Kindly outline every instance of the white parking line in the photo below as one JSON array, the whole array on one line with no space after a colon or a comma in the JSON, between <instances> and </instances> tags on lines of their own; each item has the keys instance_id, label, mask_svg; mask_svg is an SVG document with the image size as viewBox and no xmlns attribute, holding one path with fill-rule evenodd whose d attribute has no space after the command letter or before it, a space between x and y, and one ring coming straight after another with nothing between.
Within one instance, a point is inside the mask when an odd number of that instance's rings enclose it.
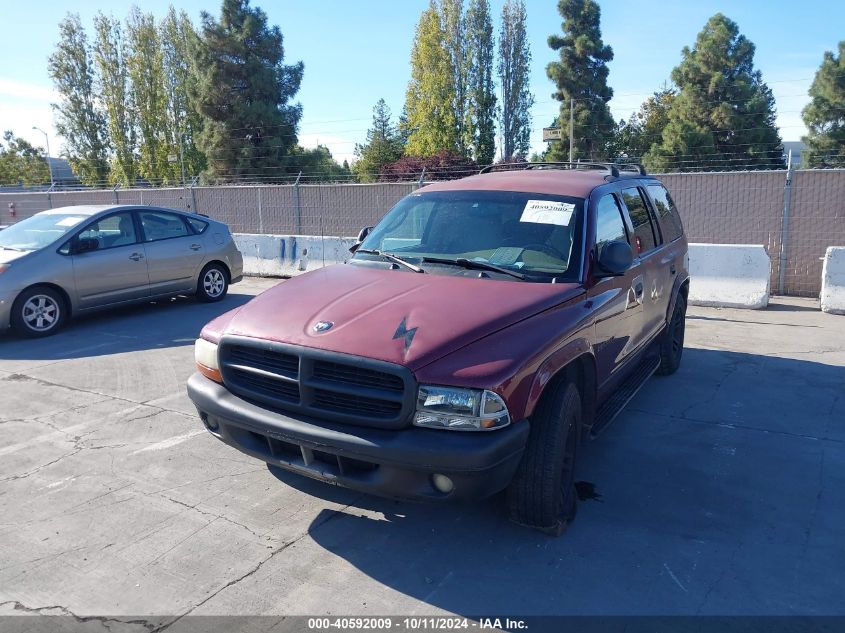
<instances>
[{"instance_id":1,"label":"white parking line","mask_svg":"<svg viewBox=\"0 0 845 633\"><path fill-rule=\"evenodd\" d=\"M155 443L133 452L133 455L149 451L157 451L166 449L179 444L193 437L206 433L205 429L201 429L178 436L175 436Z\"/></svg>"}]
</instances>

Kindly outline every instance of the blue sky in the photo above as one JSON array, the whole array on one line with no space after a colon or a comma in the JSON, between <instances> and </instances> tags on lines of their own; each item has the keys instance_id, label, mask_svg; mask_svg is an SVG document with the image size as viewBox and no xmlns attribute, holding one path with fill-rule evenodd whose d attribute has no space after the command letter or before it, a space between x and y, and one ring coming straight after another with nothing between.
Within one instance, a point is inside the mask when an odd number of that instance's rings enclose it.
<instances>
[{"instance_id":1,"label":"blue sky","mask_svg":"<svg viewBox=\"0 0 845 633\"><path fill-rule=\"evenodd\" d=\"M684 45L692 45L696 35L710 16L720 11L738 23L742 32L756 45L755 62L775 94L782 137L786 141L799 140L804 131L800 117L810 83L825 50L834 50L839 40L845 39L845 3L826 0L782 1L745 0L721 1L601 0L603 40L614 48L615 58L610 65L609 82L615 94L610 106L616 119L629 116L647 96L667 81ZM374 103L383 96L396 115L401 111L409 73L409 55L415 24L428 0L276 0L252 1L266 11L271 22L279 25L285 37L286 62L303 60L306 74L298 97L304 108L299 140L308 147L320 142L328 146L338 160L351 159L355 143L364 140ZM69 3L49 0L26 3L0 0L4 26L0 47L0 126L43 146L44 136L31 129L34 124L50 132L51 151L55 154L62 141L53 131L50 103L55 98L45 65L58 35L57 21L68 11ZM551 99L552 85L545 76L545 65L555 57L545 42L549 34L561 31L555 0L526 0L529 38L532 48L531 86L534 94L532 149L542 149L541 128L550 124L558 105ZM91 17L100 9L123 19L134 2L122 0L88 0L71 6L91 32ZM217 14L219 3L186 0L172 3L198 21L202 9ZM171 2L164 0L135 2L144 10L162 16ZM497 29L503 0L491 0Z\"/></svg>"}]
</instances>

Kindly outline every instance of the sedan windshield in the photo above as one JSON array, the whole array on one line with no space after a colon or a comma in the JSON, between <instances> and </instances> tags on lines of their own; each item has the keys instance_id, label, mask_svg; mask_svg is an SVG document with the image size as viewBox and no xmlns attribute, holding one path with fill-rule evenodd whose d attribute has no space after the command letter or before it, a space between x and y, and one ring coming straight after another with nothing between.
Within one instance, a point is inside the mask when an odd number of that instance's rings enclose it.
<instances>
[{"instance_id":1,"label":"sedan windshield","mask_svg":"<svg viewBox=\"0 0 845 633\"><path fill-rule=\"evenodd\" d=\"M11 250L31 251L40 249L57 240L70 231L87 217L86 216L66 214L39 214L19 222L0 232L0 248Z\"/></svg>"},{"instance_id":2,"label":"sedan windshield","mask_svg":"<svg viewBox=\"0 0 845 633\"><path fill-rule=\"evenodd\" d=\"M361 245L359 259L377 258L377 254L397 256L430 269L432 265L459 267L465 269L523 273L511 277L549 279L553 277L577 281L580 265L583 199L542 194L490 191L450 191L414 194L400 201L371 232Z\"/></svg>"}]
</instances>

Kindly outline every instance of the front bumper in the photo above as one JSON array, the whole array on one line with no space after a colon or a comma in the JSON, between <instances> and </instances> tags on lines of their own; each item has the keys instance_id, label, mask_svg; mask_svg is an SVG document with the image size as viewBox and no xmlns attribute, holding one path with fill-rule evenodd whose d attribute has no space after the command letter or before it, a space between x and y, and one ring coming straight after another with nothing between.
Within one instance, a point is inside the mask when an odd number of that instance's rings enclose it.
<instances>
[{"instance_id":1,"label":"front bumper","mask_svg":"<svg viewBox=\"0 0 845 633\"><path fill-rule=\"evenodd\" d=\"M189 379L187 390L207 429L219 439L247 454L279 467L313 478L380 496L439 500L483 498L505 489L519 465L530 426L523 420L501 430L482 433L454 432L414 427L398 431L339 424L269 411L239 398L220 385L197 373ZM452 479L454 487L448 495L439 491L432 485L432 476L436 472Z\"/></svg>"}]
</instances>

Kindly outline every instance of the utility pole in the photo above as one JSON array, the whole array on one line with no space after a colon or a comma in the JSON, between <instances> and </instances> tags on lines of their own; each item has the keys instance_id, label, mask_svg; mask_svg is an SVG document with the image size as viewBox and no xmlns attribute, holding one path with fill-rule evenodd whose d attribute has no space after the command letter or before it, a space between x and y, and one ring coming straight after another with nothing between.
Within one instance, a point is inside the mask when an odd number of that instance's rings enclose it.
<instances>
[{"instance_id":1,"label":"utility pole","mask_svg":"<svg viewBox=\"0 0 845 633\"><path fill-rule=\"evenodd\" d=\"M574 146L574 140L573 136L574 132L574 98L570 97L570 110L569 133L569 163L573 162Z\"/></svg>"},{"instance_id":2,"label":"utility pole","mask_svg":"<svg viewBox=\"0 0 845 633\"><path fill-rule=\"evenodd\" d=\"M49 172L51 187L49 188L54 189L55 184L50 156L49 139L47 134L44 130L34 125L31 129L39 131L45 136L46 148L47 153L46 158Z\"/></svg>"}]
</instances>

